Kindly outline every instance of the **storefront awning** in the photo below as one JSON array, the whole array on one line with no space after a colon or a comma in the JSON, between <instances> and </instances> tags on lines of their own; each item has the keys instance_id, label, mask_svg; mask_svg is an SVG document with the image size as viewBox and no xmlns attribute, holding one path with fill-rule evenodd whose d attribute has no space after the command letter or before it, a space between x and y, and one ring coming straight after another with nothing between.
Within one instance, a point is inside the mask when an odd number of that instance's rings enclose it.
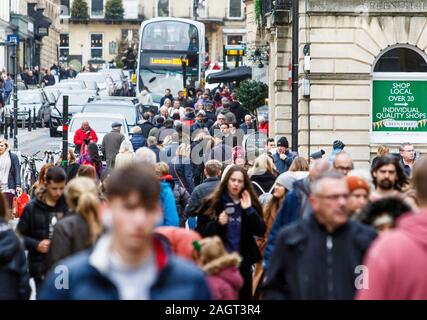
<instances>
[{"instance_id":1,"label":"storefront awning","mask_svg":"<svg viewBox=\"0 0 427 320\"><path fill-rule=\"evenodd\" d=\"M240 82L244 80L249 79L252 77L252 70L250 67L242 66L240 67L223 71L207 75L206 81L209 83L227 83L237 81L235 82Z\"/></svg>"}]
</instances>

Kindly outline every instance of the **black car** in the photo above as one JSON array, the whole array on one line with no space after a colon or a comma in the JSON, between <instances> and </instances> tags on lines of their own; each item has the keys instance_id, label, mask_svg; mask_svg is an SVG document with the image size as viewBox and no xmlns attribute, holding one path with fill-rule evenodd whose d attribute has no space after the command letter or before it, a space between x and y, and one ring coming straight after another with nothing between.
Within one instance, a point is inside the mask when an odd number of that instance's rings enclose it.
<instances>
[{"instance_id":1,"label":"black car","mask_svg":"<svg viewBox=\"0 0 427 320\"><path fill-rule=\"evenodd\" d=\"M57 128L62 125L63 121L63 97L64 95L68 96L68 115L69 121L75 113L81 112L83 108L87 103L95 98L94 90L73 90L68 92L62 92L57 101L55 105L52 109L51 116L49 124L50 132L51 137L57 136Z\"/></svg>"}]
</instances>

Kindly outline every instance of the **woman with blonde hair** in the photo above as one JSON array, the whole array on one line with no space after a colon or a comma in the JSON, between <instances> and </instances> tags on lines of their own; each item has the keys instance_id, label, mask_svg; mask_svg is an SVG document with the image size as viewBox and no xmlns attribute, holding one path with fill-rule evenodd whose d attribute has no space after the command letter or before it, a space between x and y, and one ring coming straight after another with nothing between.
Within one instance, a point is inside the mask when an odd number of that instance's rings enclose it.
<instances>
[{"instance_id":1,"label":"woman with blonde hair","mask_svg":"<svg viewBox=\"0 0 427 320\"><path fill-rule=\"evenodd\" d=\"M252 167L248 170L248 174L258 196L260 196L271 191L274 184L276 180L277 175L273 160L267 154L263 154L256 158Z\"/></svg>"},{"instance_id":2,"label":"woman with blonde hair","mask_svg":"<svg viewBox=\"0 0 427 320\"><path fill-rule=\"evenodd\" d=\"M309 165L307 160L303 157L298 156L296 157L295 157L289 169L290 172L308 172L309 170Z\"/></svg>"},{"instance_id":3,"label":"woman with blonde hair","mask_svg":"<svg viewBox=\"0 0 427 320\"><path fill-rule=\"evenodd\" d=\"M119 151L119 152L116 156L114 169L119 169L127 166L135 162L135 153L133 149L132 143L128 140L124 140L121 144Z\"/></svg>"},{"instance_id":4,"label":"woman with blonde hair","mask_svg":"<svg viewBox=\"0 0 427 320\"><path fill-rule=\"evenodd\" d=\"M86 249L94 244L101 234L103 230L102 223L99 216L100 202L98 195L98 189L93 179L82 177L77 177L67 184L65 191L66 202L70 210L75 213L57 222L54 228L48 260L50 268L59 261L75 253Z\"/></svg>"}]
</instances>

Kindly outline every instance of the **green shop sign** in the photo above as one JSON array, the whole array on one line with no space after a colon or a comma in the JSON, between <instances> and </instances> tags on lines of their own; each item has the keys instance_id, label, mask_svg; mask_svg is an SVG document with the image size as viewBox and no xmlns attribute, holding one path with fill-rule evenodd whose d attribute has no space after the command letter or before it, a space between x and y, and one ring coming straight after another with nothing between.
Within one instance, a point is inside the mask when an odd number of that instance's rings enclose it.
<instances>
[{"instance_id":1,"label":"green shop sign","mask_svg":"<svg viewBox=\"0 0 427 320\"><path fill-rule=\"evenodd\" d=\"M427 133L427 81L421 80L373 80L372 89L372 133L388 132L392 133L405 132Z\"/></svg>"}]
</instances>

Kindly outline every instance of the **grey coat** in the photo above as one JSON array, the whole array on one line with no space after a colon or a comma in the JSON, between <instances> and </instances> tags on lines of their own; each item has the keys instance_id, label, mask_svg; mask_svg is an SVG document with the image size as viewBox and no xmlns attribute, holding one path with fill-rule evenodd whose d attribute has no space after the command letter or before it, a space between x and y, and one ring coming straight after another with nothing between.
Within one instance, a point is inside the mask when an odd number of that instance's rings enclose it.
<instances>
[{"instance_id":1,"label":"grey coat","mask_svg":"<svg viewBox=\"0 0 427 320\"><path fill-rule=\"evenodd\" d=\"M122 141L125 139L124 135L120 133L120 131L114 128L111 132L104 136L102 143L102 148L105 159L106 157L107 166L109 169L114 167L116 155L118 154Z\"/></svg>"}]
</instances>

